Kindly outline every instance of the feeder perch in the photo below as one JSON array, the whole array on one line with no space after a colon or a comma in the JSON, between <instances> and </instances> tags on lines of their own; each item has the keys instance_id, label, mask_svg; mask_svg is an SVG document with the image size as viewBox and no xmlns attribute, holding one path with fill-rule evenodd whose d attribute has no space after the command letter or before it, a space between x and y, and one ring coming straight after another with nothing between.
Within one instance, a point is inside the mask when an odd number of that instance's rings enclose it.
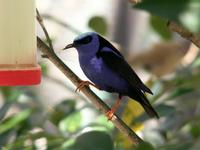
<instances>
[{"instance_id":1,"label":"feeder perch","mask_svg":"<svg viewBox=\"0 0 200 150\"><path fill-rule=\"evenodd\" d=\"M36 54L37 50L36 43L36 23L35 14L36 16L35 0L1 0L0 3L0 85L3 86L31 85L39 84L41 79L41 69L37 63Z\"/></svg>"}]
</instances>

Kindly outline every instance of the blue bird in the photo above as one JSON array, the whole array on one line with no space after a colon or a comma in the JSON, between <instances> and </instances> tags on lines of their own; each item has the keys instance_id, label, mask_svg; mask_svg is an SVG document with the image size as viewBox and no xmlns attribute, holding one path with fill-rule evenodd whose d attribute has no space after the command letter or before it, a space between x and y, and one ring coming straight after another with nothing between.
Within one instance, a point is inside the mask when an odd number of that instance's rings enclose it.
<instances>
[{"instance_id":1,"label":"blue bird","mask_svg":"<svg viewBox=\"0 0 200 150\"><path fill-rule=\"evenodd\" d=\"M93 32L88 32L81 35L74 39L73 43L66 46L63 50L73 47L77 49L79 58L79 62L82 69L84 73L93 83L89 81L82 81L77 88L76 91L80 91L82 87L91 85L99 89L104 91L118 93L119 97L115 104L107 114L108 118L111 119L119 106L123 96L128 96L140 103L143 107L146 112L150 117L154 117L159 118L158 114L157 114L144 94L146 92L150 94L153 94L149 88L143 84L143 83L134 71L129 65L124 58L120 52L109 42L97 33Z\"/></svg>"}]
</instances>

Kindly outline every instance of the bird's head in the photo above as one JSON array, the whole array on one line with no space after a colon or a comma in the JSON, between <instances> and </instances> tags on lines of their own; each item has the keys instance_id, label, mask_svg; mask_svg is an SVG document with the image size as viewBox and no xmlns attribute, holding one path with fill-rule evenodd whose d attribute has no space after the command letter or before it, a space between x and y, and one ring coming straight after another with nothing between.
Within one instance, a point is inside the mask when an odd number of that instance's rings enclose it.
<instances>
[{"instance_id":1,"label":"bird's head","mask_svg":"<svg viewBox=\"0 0 200 150\"><path fill-rule=\"evenodd\" d=\"M99 43L98 34L94 32L86 32L88 33L84 33L80 35L74 39L73 43L67 45L63 50L68 49L73 47L76 48L79 54L95 53L97 52L99 47Z\"/></svg>"}]
</instances>

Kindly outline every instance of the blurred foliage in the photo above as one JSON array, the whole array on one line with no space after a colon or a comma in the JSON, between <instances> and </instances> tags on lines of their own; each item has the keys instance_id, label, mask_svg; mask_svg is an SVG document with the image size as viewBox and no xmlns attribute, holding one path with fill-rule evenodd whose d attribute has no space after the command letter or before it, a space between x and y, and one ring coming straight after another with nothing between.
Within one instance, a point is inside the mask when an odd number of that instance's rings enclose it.
<instances>
[{"instance_id":1,"label":"blurred foliage","mask_svg":"<svg viewBox=\"0 0 200 150\"><path fill-rule=\"evenodd\" d=\"M150 82L150 87L153 91L154 95L148 97L153 104L160 117L159 122L148 117L142 108L136 103L129 100L126 107L121 114L122 119L134 130L140 135L149 143L142 143L137 146L132 145L129 140L120 133L115 130L113 125L104 115L100 114L86 102L80 107L78 99L72 98L67 98L61 99L52 108L43 103L43 98L37 93L37 87L0 87L0 149L5 150L72 150L163 150L200 150L200 89L200 56L195 59L193 63L180 68L173 73L170 77L161 79L152 79ZM200 16L199 0L181 0L177 1L171 0L144 0L136 6L147 11L157 16L151 16L149 22L154 31L164 40L168 40L172 38L172 33L170 33L166 27L166 20L174 20L185 26L190 30L197 33L200 29L199 14ZM94 16L88 21L88 26L95 31L105 35L108 33L107 24L104 18L99 16ZM41 63L43 74L46 78L50 78L48 68L45 64ZM61 82L55 82L58 84L64 84Z\"/></svg>"},{"instance_id":2,"label":"blurred foliage","mask_svg":"<svg viewBox=\"0 0 200 150\"><path fill-rule=\"evenodd\" d=\"M84 133L76 138L76 142L68 149L73 150L79 150L77 149L86 150L113 150L113 143L111 138L106 132L98 131L89 131L91 132Z\"/></svg>"},{"instance_id":3,"label":"blurred foliage","mask_svg":"<svg viewBox=\"0 0 200 150\"><path fill-rule=\"evenodd\" d=\"M143 9L153 14L165 19L170 20L176 21L181 24L192 32L199 33L200 33L200 20L199 22L200 14L200 1L198 0L180 0L176 1L172 0L143 0L143 2L141 3L139 3L135 6L134 7L138 8Z\"/></svg>"},{"instance_id":4,"label":"blurred foliage","mask_svg":"<svg viewBox=\"0 0 200 150\"><path fill-rule=\"evenodd\" d=\"M107 31L107 27L108 29L107 24L107 23L105 19L106 18L104 18L100 16L95 16L91 18L90 19L88 23L88 26L96 32L101 34L102 35L106 35Z\"/></svg>"},{"instance_id":5,"label":"blurred foliage","mask_svg":"<svg viewBox=\"0 0 200 150\"><path fill-rule=\"evenodd\" d=\"M169 30L166 25L167 24L166 20L164 20L160 18L155 16L151 16L150 19L150 23L152 28L158 33L159 33L159 34L163 40L170 40L172 38L172 34Z\"/></svg>"},{"instance_id":6,"label":"blurred foliage","mask_svg":"<svg viewBox=\"0 0 200 150\"><path fill-rule=\"evenodd\" d=\"M82 148L86 150L93 149L97 146L100 149L104 149L113 150L113 143L111 137L108 133L114 128L110 124L105 117L100 116L95 120L87 124L83 124L83 117L80 111L88 107L87 106L80 109L76 108L77 101L73 99L64 99L53 108L48 109L41 103L40 103L37 95L34 91L34 87L32 88L20 87L1 87L1 93L4 99L3 104L0 109L1 118L0 127L0 145L1 149L8 149L13 150L24 149L28 149L32 150L46 147L48 149L69 149L74 150ZM41 140L42 145L37 143ZM84 131L87 127L88 131ZM103 141L102 143L98 141Z\"/></svg>"},{"instance_id":7,"label":"blurred foliage","mask_svg":"<svg viewBox=\"0 0 200 150\"><path fill-rule=\"evenodd\" d=\"M151 145L148 143L145 142L140 144L134 149L137 150L155 150L152 145Z\"/></svg>"}]
</instances>

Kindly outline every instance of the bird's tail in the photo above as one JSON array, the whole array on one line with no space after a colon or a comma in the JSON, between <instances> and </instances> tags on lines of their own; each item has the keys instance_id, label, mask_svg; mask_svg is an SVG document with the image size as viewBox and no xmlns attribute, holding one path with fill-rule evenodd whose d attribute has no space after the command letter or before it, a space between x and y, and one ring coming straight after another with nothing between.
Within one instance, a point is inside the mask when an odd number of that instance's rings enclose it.
<instances>
[{"instance_id":1,"label":"bird's tail","mask_svg":"<svg viewBox=\"0 0 200 150\"><path fill-rule=\"evenodd\" d=\"M159 119L159 115L157 113L151 105L152 104L148 104L148 105L145 103L141 102L141 104L146 112L150 117L154 117ZM148 101L148 103L149 103L149 102Z\"/></svg>"},{"instance_id":2,"label":"bird's tail","mask_svg":"<svg viewBox=\"0 0 200 150\"><path fill-rule=\"evenodd\" d=\"M137 95L138 93L137 99L134 94L133 98L131 95L131 97L139 102L143 107L147 114L151 117L158 118L159 120L159 116L150 103L144 94L140 91L138 91Z\"/></svg>"}]
</instances>

